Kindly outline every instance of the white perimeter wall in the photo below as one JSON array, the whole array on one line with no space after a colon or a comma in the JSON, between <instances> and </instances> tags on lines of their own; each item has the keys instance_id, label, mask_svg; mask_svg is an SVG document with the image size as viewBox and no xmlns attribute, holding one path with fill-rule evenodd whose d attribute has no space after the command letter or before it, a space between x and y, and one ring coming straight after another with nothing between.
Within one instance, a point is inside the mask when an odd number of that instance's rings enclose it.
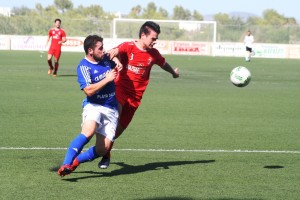
<instances>
[{"instance_id":1,"label":"white perimeter wall","mask_svg":"<svg viewBox=\"0 0 300 200\"><path fill-rule=\"evenodd\" d=\"M214 44L209 42L198 42L176 41L167 41L159 40L155 47L163 54L184 55L193 55L216 56L243 57L245 53L245 48L243 43L234 43L218 42ZM47 51L48 47L46 45L47 36L22 36L4 35L0 35L0 50L30 50ZM254 46L255 57L270 58L293 58L300 59L300 45L280 44L276 44L256 43ZM62 51L69 52L84 52L83 47L84 37L67 37L67 42L63 44ZM107 51L112 48L125 41L130 41L134 39L120 39L104 38L104 47Z\"/></svg>"}]
</instances>

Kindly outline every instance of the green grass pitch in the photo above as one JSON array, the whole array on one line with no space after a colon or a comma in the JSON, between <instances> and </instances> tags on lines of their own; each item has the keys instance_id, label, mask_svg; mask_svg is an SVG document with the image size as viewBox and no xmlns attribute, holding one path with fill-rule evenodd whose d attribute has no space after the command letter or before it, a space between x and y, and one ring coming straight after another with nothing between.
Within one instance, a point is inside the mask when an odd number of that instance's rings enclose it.
<instances>
[{"instance_id":1,"label":"green grass pitch","mask_svg":"<svg viewBox=\"0 0 300 200\"><path fill-rule=\"evenodd\" d=\"M175 79L155 65L152 70L150 83L134 119L129 127L116 142L112 154L112 164L108 170L97 169L98 160L80 165L74 173L63 178L58 176L56 171L61 164L70 141L80 132L81 116L81 103L84 96L77 83L76 66L85 54L62 52L58 77L47 76L46 53L18 51L0 51L0 129L1 133L0 146L0 199L123 199L146 200L166 199L189 200L199 199L210 200L266 200L299 199L300 193L299 181L300 177L300 122L300 60L253 58L251 62L245 62L243 58L206 57L198 56L166 56L169 63L180 70L181 78ZM239 64L246 67L252 72L252 80L246 88L237 88L229 82L230 71ZM93 139L86 147L95 144Z\"/></svg>"}]
</instances>

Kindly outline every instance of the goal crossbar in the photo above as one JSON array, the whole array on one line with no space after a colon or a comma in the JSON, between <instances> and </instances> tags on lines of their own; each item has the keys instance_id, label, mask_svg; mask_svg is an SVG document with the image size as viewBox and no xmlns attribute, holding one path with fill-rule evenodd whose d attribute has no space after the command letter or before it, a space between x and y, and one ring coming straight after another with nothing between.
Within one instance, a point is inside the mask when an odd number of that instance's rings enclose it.
<instances>
[{"instance_id":1,"label":"goal crossbar","mask_svg":"<svg viewBox=\"0 0 300 200\"><path fill-rule=\"evenodd\" d=\"M166 20L146 19L136 19L118 18L114 18L113 20L112 35L114 39L120 38L118 37L117 28L117 23L121 23L124 25L126 22L130 24L134 24L136 22L143 24L141 23L148 21L153 21L159 24L165 23L172 24L172 23L175 24L182 25L188 27L189 24L200 25L208 25L212 29L211 33L210 33L212 37L210 41L208 41L212 43L212 46L215 46L216 42L217 34L217 25L216 21L201 21L175 20ZM214 56L214 52L212 52L213 57ZM135 31L138 32L138 30ZM194 41L197 42L197 40ZM172 39L175 40L177 39Z\"/></svg>"}]
</instances>

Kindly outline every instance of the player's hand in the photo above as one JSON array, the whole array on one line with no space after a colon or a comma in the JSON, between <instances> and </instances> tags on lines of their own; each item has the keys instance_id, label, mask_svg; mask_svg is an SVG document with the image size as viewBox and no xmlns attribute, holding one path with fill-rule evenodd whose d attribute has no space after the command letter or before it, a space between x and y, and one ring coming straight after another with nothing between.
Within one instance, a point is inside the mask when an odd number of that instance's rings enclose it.
<instances>
[{"instance_id":1,"label":"player's hand","mask_svg":"<svg viewBox=\"0 0 300 200\"><path fill-rule=\"evenodd\" d=\"M115 56L112 60L115 62L116 66L115 65L115 70L118 72L122 70L123 68L123 66L119 59L116 57Z\"/></svg>"},{"instance_id":2,"label":"player's hand","mask_svg":"<svg viewBox=\"0 0 300 200\"><path fill-rule=\"evenodd\" d=\"M173 78L178 78L179 76L179 70L180 69L176 68L174 70L175 73L173 74Z\"/></svg>"},{"instance_id":3,"label":"player's hand","mask_svg":"<svg viewBox=\"0 0 300 200\"><path fill-rule=\"evenodd\" d=\"M117 74L118 74L116 70L112 70L106 73L106 79L110 82L114 80L116 78Z\"/></svg>"},{"instance_id":4,"label":"player's hand","mask_svg":"<svg viewBox=\"0 0 300 200\"><path fill-rule=\"evenodd\" d=\"M123 68L123 66L121 62L116 62L115 70L118 72L120 72Z\"/></svg>"},{"instance_id":5,"label":"player's hand","mask_svg":"<svg viewBox=\"0 0 300 200\"><path fill-rule=\"evenodd\" d=\"M118 55L118 50L119 49L115 48L113 49L112 49L106 52L110 57L110 59L112 59Z\"/></svg>"}]
</instances>

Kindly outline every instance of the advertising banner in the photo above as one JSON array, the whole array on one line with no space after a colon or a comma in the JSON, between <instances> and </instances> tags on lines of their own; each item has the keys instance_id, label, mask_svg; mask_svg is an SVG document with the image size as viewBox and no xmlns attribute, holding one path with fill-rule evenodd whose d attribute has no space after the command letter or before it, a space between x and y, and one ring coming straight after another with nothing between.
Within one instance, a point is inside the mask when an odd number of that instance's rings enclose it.
<instances>
[{"instance_id":1,"label":"advertising banner","mask_svg":"<svg viewBox=\"0 0 300 200\"><path fill-rule=\"evenodd\" d=\"M288 56L288 45L282 44L264 44L260 43L262 44L255 44L255 46L253 49L255 53L255 57L273 58L287 58Z\"/></svg>"},{"instance_id":2,"label":"advertising banner","mask_svg":"<svg viewBox=\"0 0 300 200\"><path fill-rule=\"evenodd\" d=\"M46 43L47 37L45 36L12 36L10 37L11 41L11 50L34 50L45 51L46 49Z\"/></svg>"},{"instance_id":3,"label":"advertising banner","mask_svg":"<svg viewBox=\"0 0 300 200\"><path fill-rule=\"evenodd\" d=\"M86 38L82 37L67 37L67 41L66 42L62 44L62 52L84 52L84 48L83 47L84 39Z\"/></svg>"},{"instance_id":4,"label":"advertising banner","mask_svg":"<svg viewBox=\"0 0 300 200\"><path fill-rule=\"evenodd\" d=\"M289 45L288 48L288 58L298 58L299 60L300 56L300 45Z\"/></svg>"},{"instance_id":5,"label":"advertising banner","mask_svg":"<svg viewBox=\"0 0 300 200\"><path fill-rule=\"evenodd\" d=\"M198 42L188 42L182 41L180 42L174 41L170 44L172 44L172 49L171 53L173 54L182 55L211 55L210 47L210 43Z\"/></svg>"},{"instance_id":6,"label":"advertising banner","mask_svg":"<svg viewBox=\"0 0 300 200\"><path fill-rule=\"evenodd\" d=\"M245 46L241 43L218 43L214 46L214 50L215 56L224 56L237 57L241 57L245 55Z\"/></svg>"},{"instance_id":7,"label":"advertising banner","mask_svg":"<svg viewBox=\"0 0 300 200\"><path fill-rule=\"evenodd\" d=\"M220 56L237 57L244 57L245 53L245 47L243 43L219 42L215 44L207 42L174 41L158 40L156 45L154 47L158 49L161 54L186 55ZM50 43L46 46L47 36L18 36L0 35L0 50L31 50L44 52L48 51ZM253 47L254 57L269 58L289 58L300 59L300 45L286 44L275 44L255 43ZM85 37L67 37L67 42L62 44L62 51L69 52L84 52L83 45ZM132 41L135 39L122 39L104 38L104 49L109 50L126 41Z\"/></svg>"},{"instance_id":8,"label":"advertising banner","mask_svg":"<svg viewBox=\"0 0 300 200\"><path fill-rule=\"evenodd\" d=\"M9 36L1 35L0 36L0 50L10 50L10 38Z\"/></svg>"}]
</instances>

